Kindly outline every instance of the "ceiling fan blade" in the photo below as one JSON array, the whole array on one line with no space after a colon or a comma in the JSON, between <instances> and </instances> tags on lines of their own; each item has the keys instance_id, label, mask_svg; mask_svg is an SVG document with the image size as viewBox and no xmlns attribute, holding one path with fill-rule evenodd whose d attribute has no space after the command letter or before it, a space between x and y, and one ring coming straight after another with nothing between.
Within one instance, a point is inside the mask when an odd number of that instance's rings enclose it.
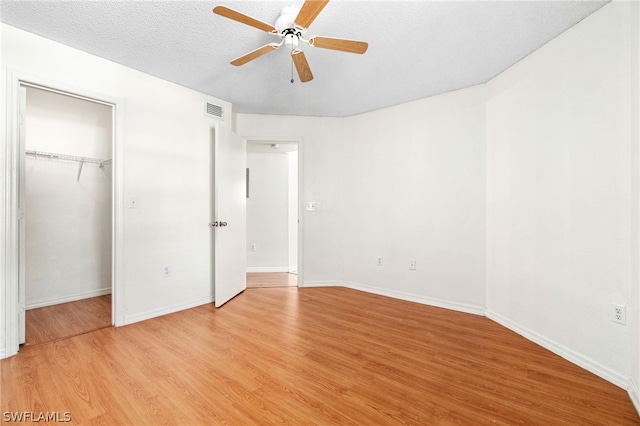
<instances>
[{"instance_id":1,"label":"ceiling fan blade","mask_svg":"<svg viewBox=\"0 0 640 426\"><path fill-rule=\"evenodd\" d=\"M221 5L217 5L213 10L214 13L219 15L256 28L270 33L278 33L277 29L273 25L263 22L232 9Z\"/></svg>"},{"instance_id":2,"label":"ceiling fan blade","mask_svg":"<svg viewBox=\"0 0 640 426\"><path fill-rule=\"evenodd\" d=\"M292 53L292 59L294 63L299 76L301 82L307 82L312 80L313 76L303 51L299 49L295 49Z\"/></svg>"},{"instance_id":3,"label":"ceiling fan blade","mask_svg":"<svg viewBox=\"0 0 640 426\"><path fill-rule=\"evenodd\" d=\"M308 28L325 6L328 4L329 0L306 0L294 21L295 25L305 29Z\"/></svg>"},{"instance_id":4,"label":"ceiling fan blade","mask_svg":"<svg viewBox=\"0 0 640 426\"><path fill-rule=\"evenodd\" d=\"M362 54L366 52L368 48L368 44L367 42L352 40L335 38L315 36L309 40L309 44L315 47L335 50L353 53Z\"/></svg>"},{"instance_id":5,"label":"ceiling fan blade","mask_svg":"<svg viewBox=\"0 0 640 426\"><path fill-rule=\"evenodd\" d=\"M276 43L271 43L266 45L252 51L247 54L235 59L231 63L232 65L239 66L243 65L278 48L280 46Z\"/></svg>"}]
</instances>

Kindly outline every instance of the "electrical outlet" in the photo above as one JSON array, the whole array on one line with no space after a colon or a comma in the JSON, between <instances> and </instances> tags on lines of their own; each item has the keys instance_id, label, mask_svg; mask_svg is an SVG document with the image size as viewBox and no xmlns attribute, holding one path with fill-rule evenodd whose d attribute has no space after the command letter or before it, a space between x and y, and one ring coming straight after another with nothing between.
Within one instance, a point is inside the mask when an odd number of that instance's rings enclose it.
<instances>
[{"instance_id":1,"label":"electrical outlet","mask_svg":"<svg viewBox=\"0 0 640 426\"><path fill-rule=\"evenodd\" d=\"M377 266L383 266L383 257L377 257Z\"/></svg>"},{"instance_id":2,"label":"electrical outlet","mask_svg":"<svg viewBox=\"0 0 640 426\"><path fill-rule=\"evenodd\" d=\"M623 305L621 305L613 303L613 321L621 324L626 325L626 307Z\"/></svg>"},{"instance_id":3,"label":"electrical outlet","mask_svg":"<svg viewBox=\"0 0 640 426\"><path fill-rule=\"evenodd\" d=\"M171 270L170 266L163 266L163 276L168 277L171 275Z\"/></svg>"},{"instance_id":4,"label":"electrical outlet","mask_svg":"<svg viewBox=\"0 0 640 426\"><path fill-rule=\"evenodd\" d=\"M409 270L416 270L416 260L411 259L410 261L409 259Z\"/></svg>"},{"instance_id":5,"label":"electrical outlet","mask_svg":"<svg viewBox=\"0 0 640 426\"><path fill-rule=\"evenodd\" d=\"M251 244L250 246L250 250L251 252L255 252L256 250L256 244Z\"/></svg>"}]
</instances>

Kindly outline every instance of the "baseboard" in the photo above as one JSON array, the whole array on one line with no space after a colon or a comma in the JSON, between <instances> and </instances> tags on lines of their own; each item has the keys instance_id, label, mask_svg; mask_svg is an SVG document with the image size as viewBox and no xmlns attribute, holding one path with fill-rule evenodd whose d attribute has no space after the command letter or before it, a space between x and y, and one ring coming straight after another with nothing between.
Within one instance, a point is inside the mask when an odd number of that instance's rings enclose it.
<instances>
[{"instance_id":1,"label":"baseboard","mask_svg":"<svg viewBox=\"0 0 640 426\"><path fill-rule=\"evenodd\" d=\"M89 298L103 296L111 293L111 287L82 293L73 294L68 296L39 301L26 304L26 310L34 309L49 306L81 300Z\"/></svg>"},{"instance_id":2,"label":"baseboard","mask_svg":"<svg viewBox=\"0 0 640 426\"><path fill-rule=\"evenodd\" d=\"M297 266L290 266L289 268L288 266L288 271L286 272L291 273L296 273L297 275L298 270Z\"/></svg>"},{"instance_id":3,"label":"baseboard","mask_svg":"<svg viewBox=\"0 0 640 426\"><path fill-rule=\"evenodd\" d=\"M533 331L519 325L507 318L493 311L486 310L486 316L490 319L519 334L531 341L541 346L596 375L628 391L629 382L629 378L615 371L588 357L565 346L547 338Z\"/></svg>"},{"instance_id":4,"label":"baseboard","mask_svg":"<svg viewBox=\"0 0 640 426\"><path fill-rule=\"evenodd\" d=\"M304 281L299 287L311 288L314 287L333 287L342 286L342 282L338 281Z\"/></svg>"},{"instance_id":5,"label":"baseboard","mask_svg":"<svg viewBox=\"0 0 640 426\"><path fill-rule=\"evenodd\" d=\"M290 268L287 266L284 266L280 267L247 267L246 270L247 273L266 273L283 272L287 273L290 272Z\"/></svg>"},{"instance_id":6,"label":"baseboard","mask_svg":"<svg viewBox=\"0 0 640 426\"><path fill-rule=\"evenodd\" d=\"M638 386L632 378L629 382L628 393L631 400L635 408L639 415L640 415L640 391L638 387Z\"/></svg>"},{"instance_id":7,"label":"baseboard","mask_svg":"<svg viewBox=\"0 0 640 426\"><path fill-rule=\"evenodd\" d=\"M131 315L125 315L124 321L124 325L127 325L146 320L165 315L188 309L214 302L214 296L191 302L151 310Z\"/></svg>"},{"instance_id":8,"label":"baseboard","mask_svg":"<svg viewBox=\"0 0 640 426\"><path fill-rule=\"evenodd\" d=\"M484 316L485 312L485 307L457 302L403 292L375 287L352 282L344 282L342 286L349 288L375 294L398 299L452 310L467 313Z\"/></svg>"},{"instance_id":9,"label":"baseboard","mask_svg":"<svg viewBox=\"0 0 640 426\"><path fill-rule=\"evenodd\" d=\"M1 349L0 350L0 359L2 359L6 358L6 352L4 348L3 348Z\"/></svg>"}]
</instances>

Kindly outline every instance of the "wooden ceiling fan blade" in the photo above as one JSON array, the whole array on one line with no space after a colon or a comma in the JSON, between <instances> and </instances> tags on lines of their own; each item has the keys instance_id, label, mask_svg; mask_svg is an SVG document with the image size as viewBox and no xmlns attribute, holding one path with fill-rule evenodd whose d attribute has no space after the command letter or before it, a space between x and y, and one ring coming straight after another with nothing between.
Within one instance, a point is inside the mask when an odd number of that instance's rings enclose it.
<instances>
[{"instance_id":1,"label":"wooden ceiling fan blade","mask_svg":"<svg viewBox=\"0 0 640 426\"><path fill-rule=\"evenodd\" d=\"M231 65L239 66L243 65L278 48L280 46L275 43L271 43L266 45L252 51L242 56L231 61Z\"/></svg>"},{"instance_id":2,"label":"wooden ceiling fan blade","mask_svg":"<svg viewBox=\"0 0 640 426\"><path fill-rule=\"evenodd\" d=\"M366 52L368 48L368 43L361 41L326 37L314 36L309 40L309 44L315 47L335 50L353 53L362 54Z\"/></svg>"},{"instance_id":3,"label":"wooden ceiling fan blade","mask_svg":"<svg viewBox=\"0 0 640 426\"><path fill-rule=\"evenodd\" d=\"M303 51L298 49L297 49L292 52L292 59L294 63L299 76L301 82L307 82L313 80L313 75L310 68Z\"/></svg>"},{"instance_id":4,"label":"wooden ceiling fan blade","mask_svg":"<svg viewBox=\"0 0 640 426\"><path fill-rule=\"evenodd\" d=\"M219 15L256 28L270 33L278 33L277 29L272 25L261 21L244 14L235 10L221 5L217 5L213 10L214 13Z\"/></svg>"},{"instance_id":5,"label":"wooden ceiling fan blade","mask_svg":"<svg viewBox=\"0 0 640 426\"><path fill-rule=\"evenodd\" d=\"M308 28L322 10L328 4L329 0L306 0L294 21L295 25L305 29Z\"/></svg>"}]
</instances>

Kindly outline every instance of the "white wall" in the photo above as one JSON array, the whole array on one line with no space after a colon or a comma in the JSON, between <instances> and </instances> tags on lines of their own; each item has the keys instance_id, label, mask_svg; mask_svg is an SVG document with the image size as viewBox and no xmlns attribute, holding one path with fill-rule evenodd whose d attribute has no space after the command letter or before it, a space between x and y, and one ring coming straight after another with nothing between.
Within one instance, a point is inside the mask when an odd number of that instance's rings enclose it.
<instances>
[{"instance_id":1,"label":"white wall","mask_svg":"<svg viewBox=\"0 0 640 426\"><path fill-rule=\"evenodd\" d=\"M211 217L210 128L216 121L203 115L203 104L207 97L199 93L3 24L1 28L2 45L0 81L6 82L9 70L35 76L52 84L122 99L124 107L122 158L124 168L122 192L125 203L133 196L138 198L138 209L124 208L122 227L124 242L122 280L125 322L131 322L213 300L211 265L211 232L208 226ZM226 109L225 122L229 127L232 123L231 104L212 99ZM6 153L3 149L0 154L0 176L5 176ZM6 229L0 230L1 254L5 255ZM4 206L7 198L5 183L0 186L0 198ZM171 265L171 276L163 277L163 265ZM6 84L0 84L0 99L6 99ZM0 116L6 117L6 102L0 102ZM0 316L0 333L4 334L4 316ZM4 348L4 336L0 334L0 353ZM8 142L3 131L2 146ZM5 294L4 282L0 293Z\"/></svg>"},{"instance_id":2,"label":"white wall","mask_svg":"<svg viewBox=\"0 0 640 426\"><path fill-rule=\"evenodd\" d=\"M316 212L303 212L304 279L306 284L339 282L343 277L342 234L336 226L342 218L342 192L344 188L342 158L340 151L343 140L340 136L343 132L343 118L301 117L265 115L237 114L238 134L253 139L278 140L300 140L304 148L300 151L304 181L302 191L306 198L298 201L314 201L318 204Z\"/></svg>"},{"instance_id":3,"label":"white wall","mask_svg":"<svg viewBox=\"0 0 640 426\"><path fill-rule=\"evenodd\" d=\"M85 163L78 178L80 163L26 155L26 309L111 293L111 197L111 167L108 163L101 168L97 164ZM112 108L106 105L27 87L26 130L26 149L107 160L112 158Z\"/></svg>"},{"instance_id":4,"label":"white wall","mask_svg":"<svg viewBox=\"0 0 640 426\"><path fill-rule=\"evenodd\" d=\"M286 153L249 153L247 155L247 166L250 171L250 182L249 197L247 201L247 272L288 272L289 236L289 158ZM251 245L255 245L255 251L251 251Z\"/></svg>"},{"instance_id":5,"label":"white wall","mask_svg":"<svg viewBox=\"0 0 640 426\"><path fill-rule=\"evenodd\" d=\"M340 157L344 160L343 195L344 211L339 226L343 233L344 279L351 286L476 313L484 312L485 218L485 168L483 91L480 86L360 115L346 118ZM416 260L416 270L409 270L409 260ZM383 266L376 266L378 256L383 257Z\"/></svg>"},{"instance_id":6,"label":"white wall","mask_svg":"<svg viewBox=\"0 0 640 426\"><path fill-rule=\"evenodd\" d=\"M484 190L483 93L480 88L473 88L379 111L341 119L290 117L238 114L238 130L239 134L256 135L268 139L304 137L304 200L317 202L317 211L304 213L304 285L330 284L337 281L350 286L473 312L484 312ZM410 257L418 262L416 271L407 270ZM384 256L384 267L376 266L376 256Z\"/></svg>"},{"instance_id":7,"label":"white wall","mask_svg":"<svg viewBox=\"0 0 640 426\"><path fill-rule=\"evenodd\" d=\"M637 300L631 298L633 286L638 286L637 183L638 168L637 135L632 132L633 123L638 122L637 107L638 82L637 67L631 63L637 60L637 43L631 41L632 30L638 23L630 2L612 2L496 78L488 85L489 95L486 108L487 136L487 301L488 315L625 388L632 373L632 352L632 333L637 334ZM612 322L613 302L628 306L629 324L625 326Z\"/></svg>"}]
</instances>

